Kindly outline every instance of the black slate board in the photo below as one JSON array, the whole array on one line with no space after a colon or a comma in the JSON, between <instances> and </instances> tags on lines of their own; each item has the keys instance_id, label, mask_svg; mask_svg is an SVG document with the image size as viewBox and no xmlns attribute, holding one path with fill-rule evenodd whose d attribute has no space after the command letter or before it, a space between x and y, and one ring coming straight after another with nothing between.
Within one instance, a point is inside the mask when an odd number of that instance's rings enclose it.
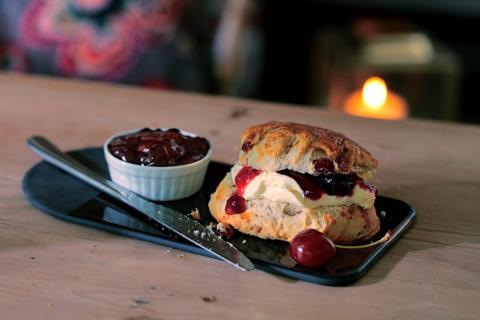
<instances>
[{"instance_id":1,"label":"black slate board","mask_svg":"<svg viewBox=\"0 0 480 320\"><path fill-rule=\"evenodd\" d=\"M104 230L125 236L156 243L169 247L197 254L214 257L206 251L176 236L159 226L147 224L138 212L102 193L55 167L43 161L31 168L24 176L22 186L25 197L36 207L46 213L66 221ZM374 239L382 237L388 229L394 232L390 240L374 248L358 250L337 250L336 256L324 267L317 270L307 269L296 265L288 253L288 246L286 242L266 240L237 233L231 242L252 260L257 268L269 272L297 279L325 285L346 285L357 280L365 274L372 266L399 238L411 225L415 219L415 210L405 202L390 198L379 196L375 205L378 213L385 211L385 216L379 215L383 227ZM189 214L193 208L198 208L201 214L201 222L206 225L212 221L207 206L209 197L231 166L216 162L211 162L204 185L198 193L186 199L161 203L184 214ZM107 177L108 172L101 148L91 148L70 152L72 156L95 171Z\"/></svg>"}]
</instances>

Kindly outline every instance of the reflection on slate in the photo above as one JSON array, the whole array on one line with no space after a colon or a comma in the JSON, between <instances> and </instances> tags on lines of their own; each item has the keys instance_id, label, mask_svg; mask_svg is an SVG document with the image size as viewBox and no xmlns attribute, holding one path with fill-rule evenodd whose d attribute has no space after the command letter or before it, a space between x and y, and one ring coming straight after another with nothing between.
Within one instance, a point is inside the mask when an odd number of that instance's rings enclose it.
<instances>
[{"instance_id":1,"label":"reflection on slate","mask_svg":"<svg viewBox=\"0 0 480 320\"><path fill-rule=\"evenodd\" d=\"M126 228L144 233L150 234L164 238L187 243L188 242L167 229L151 221L149 223L141 221L139 218L143 218L143 215L130 208L124 204L114 199L107 195L99 194L98 196L83 204L75 210L69 213L70 216L74 216L79 218L83 218Z\"/></svg>"},{"instance_id":2,"label":"reflection on slate","mask_svg":"<svg viewBox=\"0 0 480 320\"><path fill-rule=\"evenodd\" d=\"M138 230L143 232L162 235L162 233L155 228L127 215L123 214L116 210L110 207L105 207L103 216L103 220L110 223L123 226L134 230Z\"/></svg>"}]
</instances>

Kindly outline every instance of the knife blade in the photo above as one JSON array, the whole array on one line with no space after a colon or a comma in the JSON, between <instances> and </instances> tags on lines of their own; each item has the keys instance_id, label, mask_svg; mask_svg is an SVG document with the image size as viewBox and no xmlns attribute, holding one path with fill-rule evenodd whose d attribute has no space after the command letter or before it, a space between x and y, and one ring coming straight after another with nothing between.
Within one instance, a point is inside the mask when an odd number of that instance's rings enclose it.
<instances>
[{"instance_id":1,"label":"knife blade","mask_svg":"<svg viewBox=\"0 0 480 320\"><path fill-rule=\"evenodd\" d=\"M128 205L141 213L150 221L155 222L208 251L217 257L227 262L244 271L249 271L255 268L252 262L240 251L230 243L225 241L219 237L209 228L205 227L197 221L192 219L177 211L162 205L145 199L133 192L120 186L109 180L99 175L60 150L46 138L39 136L33 136L28 139L27 143L35 153L37 153L42 159L76 177L103 192L104 192Z\"/></svg>"}]
</instances>

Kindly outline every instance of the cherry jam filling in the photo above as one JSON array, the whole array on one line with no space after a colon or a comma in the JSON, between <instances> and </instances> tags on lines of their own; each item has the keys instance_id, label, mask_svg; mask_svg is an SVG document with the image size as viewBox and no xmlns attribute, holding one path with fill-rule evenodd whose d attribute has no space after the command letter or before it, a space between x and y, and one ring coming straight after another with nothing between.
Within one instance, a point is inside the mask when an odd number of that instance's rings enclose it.
<instances>
[{"instance_id":1,"label":"cherry jam filling","mask_svg":"<svg viewBox=\"0 0 480 320\"><path fill-rule=\"evenodd\" d=\"M195 162L205 157L210 147L209 143L205 138L199 137L192 137L184 135L177 129L170 129L166 130L145 128L137 132L113 139L108 146L109 151L116 157L123 161L144 166L174 166L187 164Z\"/></svg>"},{"instance_id":2,"label":"cherry jam filling","mask_svg":"<svg viewBox=\"0 0 480 320\"><path fill-rule=\"evenodd\" d=\"M226 204L225 211L228 215L234 214L238 214L243 212L247 209L247 205L246 201L243 197L244 192L247 185L257 176L261 173L261 171L248 166L244 166L240 170L235 177L235 184L237 191L236 193L229 197Z\"/></svg>"},{"instance_id":3,"label":"cherry jam filling","mask_svg":"<svg viewBox=\"0 0 480 320\"><path fill-rule=\"evenodd\" d=\"M245 212L247 208L247 203L245 199L241 196L236 193L233 193L227 200L225 210L226 214L231 215L235 214L239 214Z\"/></svg>"},{"instance_id":4,"label":"cherry jam filling","mask_svg":"<svg viewBox=\"0 0 480 320\"><path fill-rule=\"evenodd\" d=\"M302 190L305 196L312 200L317 200L321 198L323 194L342 197L345 196L351 196L356 185L361 188L377 194L377 188L368 184L360 177L356 173L344 174L334 173L330 171L315 176L290 170L282 170L277 173L290 177L295 180ZM227 200L225 211L228 215L243 213L247 208L247 203L243 196L247 185L257 176L262 172L248 166L243 166L234 178L237 192L230 196Z\"/></svg>"},{"instance_id":5,"label":"cherry jam filling","mask_svg":"<svg viewBox=\"0 0 480 320\"><path fill-rule=\"evenodd\" d=\"M347 174L329 173L320 174L319 176L315 176L308 174L301 173L290 170L283 170L278 172L279 173L290 177L296 181L303 191L305 196L312 200L319 200L324 193L329 195L342 196L347 196L352 195L354 187L358 183L369 188L371 187L363 181L359 176L354 173Z\"/></svg>"},{"instance_id":6,"label":"cherry jam filling","mask_svg":"<svg viewBox=\"0 0 480 320\"><path fill-rule=\"evenodd\" d=\"M238 194L243 196L246 186L257 176L261 173L261 171L248 166L243 166L237 174L235 178L235 184Z\"/></svg>"}]
</instances>

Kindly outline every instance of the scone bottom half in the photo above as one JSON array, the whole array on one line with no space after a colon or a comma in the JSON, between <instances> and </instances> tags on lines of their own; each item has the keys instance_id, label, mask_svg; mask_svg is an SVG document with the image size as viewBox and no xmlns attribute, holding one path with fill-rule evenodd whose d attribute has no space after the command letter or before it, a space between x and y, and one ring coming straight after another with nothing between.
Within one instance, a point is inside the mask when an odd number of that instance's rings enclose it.
<instances>
[{"instance_id":1,"label":"scone bottom half","mask_svg":"<svg viewBox=\"0 0 480 320\"><path fill-rule=\"evenodd\" d=\"M329 130L305 125L290 123L270 122L247 129L242 136L242 148L238 162L225 177L212 195L209 204L210 211L217 221L231 226L243 233L266 239L273 239L291 242L296 235L305 229L314 229L323 233L336 243L349 243L366 240L374 236L380 228L380 221L376 214L374 204L377 189L367 183L377 165L377 161L365 150L344 136Z\"/></svg>"}]
</instances>

